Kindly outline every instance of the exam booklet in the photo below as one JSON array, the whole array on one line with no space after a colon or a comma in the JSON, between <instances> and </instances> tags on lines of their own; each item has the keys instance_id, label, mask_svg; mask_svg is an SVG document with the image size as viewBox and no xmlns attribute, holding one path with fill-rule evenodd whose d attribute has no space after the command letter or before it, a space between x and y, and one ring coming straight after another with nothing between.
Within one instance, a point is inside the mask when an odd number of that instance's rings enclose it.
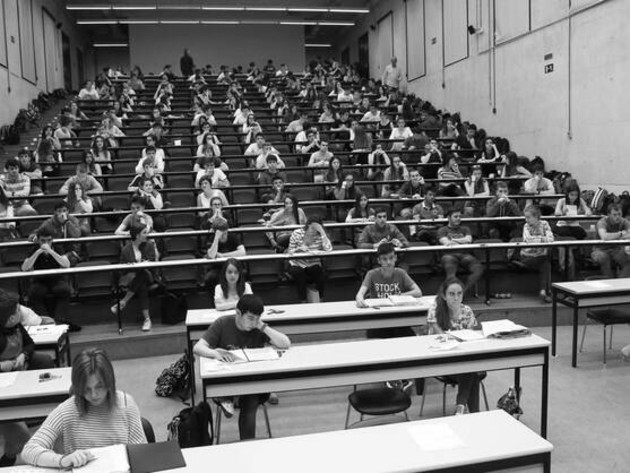
<instances>
[{"instance_id":1,"label":"exam booklet","mask_svg":"<svg viewBox=\"0 0 630 473\"><path fill-rule=\"evenodd\" d=\"M280 358L279 354L275 348L268 346L270 347L258 348L250 348L231 350L229 351L233 354L238 358L235 362L243 362L266 361L276 360Z\"/></svg>"}]
</instances>

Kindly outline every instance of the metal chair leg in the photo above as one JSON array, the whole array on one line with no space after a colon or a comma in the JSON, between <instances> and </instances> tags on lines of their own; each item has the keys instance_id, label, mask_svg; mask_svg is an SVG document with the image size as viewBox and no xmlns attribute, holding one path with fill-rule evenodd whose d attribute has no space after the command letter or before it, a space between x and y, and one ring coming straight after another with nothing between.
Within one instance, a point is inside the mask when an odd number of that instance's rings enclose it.
<instances>
[{"instance_id":1,"label":"metal chair leg","mask_svg":"<svg viewBox=\"0 0 630 473\"><path fill-rule=\"evenodd\" d=\"M273 438L272 435L269 418L267 406L266 404L262 404L263 410L264 415L267 429L269 438Z\"/></svg>"},{"instance_id":2,"label":"metal chair leg","mask_svg":"<svg viewBox=\"0 0 630 473\"><path fill-rule=\"evenodd\" d=\"M221 424L222 415L222 411L221 407L217 405L216 422L215 428L216 434L216 445L220 444Z\"/></svg>"},{"instance_id":3,"label":"metal chair leg","mask_svg":"<svg viewBox=\"0 0 630 473\"><path fill-rule=\"evenodd\" d=\"M348 402L346 418L345 423L345 427L343 427L347 430L348 429L350 414L351 410L351 406L350 402Z\"/></svg>"},{"instance_id":4,"label":"metal chair leg","mask_svg":"<svg viewBox=\"0 0 630 473\"><path fill-rule=\"evenodd\" d=\"M483 381L481 381L480 384L482 391L483 396L486 409L486 411L489 411L489 404L488 402L486 390Z\"/></svg>"},{"instance_id":5,"label":"metal chair leg","mask_svg":"<svg viewBox=\"0 0 630 473\"><path fill-rule=\"evenodd\" d=\"M443 385L443 391L442 395L443 403L443 416L447 415L446 414L446 393L447 385L445 382Z\"/></svg>"},{"instance_id":6,"label":"metal chair leg","mask_svg":"<svg viewBox=\"0 0 630 473\"><path fill-rule=\"evenodd\" d=\"M607 359L607 339L607 326L603 324L603 364L606 365Z\"/></svg>"},{"instance_id":7,"label":"metal chair leg","mask_svg":"<svg viewBox=\"0 0 630 473\"><path fill-rule=\"evenodd\" d=\"M426 390L426 381L425 384L422 395L421 405L419 415L419 417L422 417L423 413L424 406L425 402Z\"/></svg>"},{"instance_id":8,"label":"metal chair leg","mask_svg":"<svg viewBox=\"0 0 630 473\"><path fill-rule=\"evenodd\" d=\"M613 333L614 325L611 325L610 327L609 344L609 349L612 349L612 345Z\"/></svg>"},{"instance_id":9,"label":"metal chair leg","mask_svg":"<svg viewBox=\"0 0 630 473\"><path fill-rule=\"evenodd\" d=\"M582 335L581 337L581 341L579 349L580 354L583 350L583 346L585 337L586 329L587 331L587 326L589 323L589 318L587 317L583 325Z\"/></svg>"}]
</instances>

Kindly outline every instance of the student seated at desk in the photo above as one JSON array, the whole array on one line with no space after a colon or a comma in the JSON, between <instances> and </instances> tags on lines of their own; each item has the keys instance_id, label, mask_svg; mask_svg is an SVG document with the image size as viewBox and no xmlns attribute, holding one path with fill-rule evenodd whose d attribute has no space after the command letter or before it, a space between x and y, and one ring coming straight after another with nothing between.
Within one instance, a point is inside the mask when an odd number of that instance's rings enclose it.
<instances>
[{"instance_id":1,"label":"student seated at desk","mask_svg":"<svg viewBox=\"0 0 630 473\"><path fill-rule=\"evenodd\" d=\"M472 329L478 325L472 310L469 306L462 304L464 289L464 285L459 279L452 277L446 279L440 287L434 303L430 306L427 316L427 323L429 327L429 334L441 334L449 330ZM467 373L451 376L457 382L458 390L456 401L456 415L464 414L467 406L469 413L479 412L479 383L485 373Z\"/></svg>"},{"instance_id":2,"label":"student seated at desk","mask_svg":"<svg viewBox=\"0 0 630 473\"><path fill-rule=\"evenodd\" d=\"M269 343L279 349L289 349L290 343L289 337L263 323L261 318L264 308L262 300L258 296L245 294L240 299L236 307L236 314L222 317L214 322L195 345L193 350L195 355L227 362L235 361L234 355L228 350L242 348L261 348ZM259 405L267 401L269 394L252 394L239 397L240 412L239 417L239 431L241 440L255 438L256 428L256 413ZM231 417L234 412L233 400L229 398L221 398L218 402L226 417Z\"/></svg>"},{"instance_id":3,"label":"student seated at desk","mask_svg":"<svg viewBox=\"0 0 630 473\"><path fill-rule=\"evenodd\" d=\"M29 464L42 467L66 469L81 467L94 458L88 449L121 444L141 444L147 442L143 429L139 410L133 398L124 392L116 390L114 370L105 352L98 349L83 350L73 361L71 378L72 382L71 390L72 396L54 409L22 450L22 459Z\"/></svg>"},{"instance_id":4,"label":"student seated at desk","mask_svg":"<svg viewBox=\"0 0 630 473\"><path fill-rule=\"evenodd\" d=\"M539 268L540 297L544 303L549 303L552 301L549 295L551 268L551 263L547 254L548 248L525 248L521 249L521 260L524 265L530 268ZM540 220L541 212L539 206L531 205L525 208L524 213L526 222L523 228L523 243L539 243L554 242L554 237L550 225L546 220Z\"/></svg>"},{"instance_id":5,"label":"student seated at desk","mask_svg":"<svg viewBox=\"0 0 630 473\"><path fill-rule=\"evenodd\" d=\"M384 299L392 295L407 295L415 297L422 297L422 291L405 270L395 267L397 257L394 242L384 242L379 244L377 251L379 267L368 271L356 296L356 305L360 308L367 308L366 297L371 298ZM416 335L410 327L400 327L397 328L370 329L367 333L368 338L393 338Z\"/></svg>"},{"instance_id":6,"label":"student seated at desk","mask_svg":"<svg viewBox=\"0 0 630 473\"><path fill-rule=\"evenodd\" d=\"M235 309L238 302L244 294L253 294L250 284L245 281L245 276L243 264L238 260L234 258L230 258L223 264L219 278L219 283L215 286L214 293L214 303L215 309L219 311Z\"/></svg>"},{"instance_id":7,"label":"student seated at desk","mask_svg":"<svg viewBox=\"0 0 630 473\"><path fill-rule=\"evenodd\" d=\"M24 327L27 323L38 326L43 320L28 308L19 305L19 300L16 294L0 291L0 337L0 371L5 372L54 368L54 363L50 356L46 354L34 352L35 344ZM0 423L0 436L4 436L5 440L4 447L4 453L0 460L0 467L10 466L15 463L17 455L30 437L30 432L24 422Z\"/></svg>"}]
</instances>

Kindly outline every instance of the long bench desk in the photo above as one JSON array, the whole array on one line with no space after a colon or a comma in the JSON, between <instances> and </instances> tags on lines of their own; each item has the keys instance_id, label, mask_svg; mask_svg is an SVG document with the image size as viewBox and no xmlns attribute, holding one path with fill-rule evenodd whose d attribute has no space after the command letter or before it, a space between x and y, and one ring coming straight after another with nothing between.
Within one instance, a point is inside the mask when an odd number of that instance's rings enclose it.
<instances>
[{"instance_id":1,"label":"long bench desk","mask_svg":"<svg viewBox=\"0 0 630 473\"><path fill-rule=\"evenodd\" d=\"M34 342L37 350L50 351L54 352L54 359L56 367L60 367L62 360L65 360L66 366L71 366L71 360L70 343L67 325L63 324L61 325L48 325L30 326L26 327L27 332Z\"/></svg>"},{"instance_id":2,"label":"long bench desk","mask_svg":"<svg viewBox=\"0 0 630 473\"><path fill-rule=\"evenodd\" d=\"M526 337L508 340L490 339L463 343L454 349L441 351L431 348L438 343L436 336L411 337L297 346L290 348L279 360L250 363L228 364L201 357L200 366L204 400L210 398L270 392L294 391L380 382L395 379L414 379L483 371L515 369L515 386L520 386L520 368L541 367L542 386L541 399L541 435L546 438L548 405L549 342L534 334Z\"/></svg>"},{"instance_id":3,"label":"long bench desk","mask_svg":"<svg viewBox=\"0 0 630 473\"><path fill-rule=\"evenodd\" d=\"M292 304L267 306L261 319L274 328L288 335L301 334L327 333L343 331L415 326L424 324L426 320L426 313L435 296L425 296L419 299L419 304L415 306L406 306L371 308L357 308L355 301L326 302L317 304ZM199 339L211 323L222 316L235 314L235 310L223 311L218 311L214 309L196 309L187 311L185 324L188 350L192 354L193 342ZM191 357L191 379L195 385L194 357Z\"/></svg>"},{"instance_id":4,"label":"long bench desk","mask_svg":"<svg viewBox=\"0 0 630 473\"><path fill-rule=\"evenodd\" d=\"M572 326L572 367L577 367L578 312L582 308L586 308L630 303L630 278L622 278L620 279L611 279L588 281L562 282L552 284L552 355L556 357L557 321L557 307L559 303L573 309Z\"/></svg>"},{"instance_id":5,"label":"long bench desk","mask_svg":"<svg viewBox=\"0 0 630 473\"><path fill-rule=\"evenodd\" d=\"M71 385L71 368L66 367L44 370L38 370L0 373L0 422L40 418L47 416L58 404L68 398ZM39 376L43 373L50 373L50 379L40 380Z\"/></svg>"},{"instance_id":6,"label":"long bench desk","mask_svg":"<svg viewBox=\"0 0 630 473\"><path fill-rule=\"evenodd\" d=\"M187 467L165 471L165 473L207 472L211 464L213 471L247 473L293 473L352 472L373 473L460 472L512 472L527 473L551 471L551 444L503 411L489 412L342 431L331 432L186 449L182 451Z\"/></svg>"}]
</instances>

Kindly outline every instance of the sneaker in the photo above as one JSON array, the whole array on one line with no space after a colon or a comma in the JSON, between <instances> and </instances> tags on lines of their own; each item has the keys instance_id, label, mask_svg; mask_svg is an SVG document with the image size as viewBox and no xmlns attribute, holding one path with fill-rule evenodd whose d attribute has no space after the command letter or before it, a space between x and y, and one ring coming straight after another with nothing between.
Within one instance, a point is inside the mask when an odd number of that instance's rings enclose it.
<instances>
[{"instance_id":1,"label":"sneaker","mask_svg":"<svg viewBox=\"0 0 630 473\"><path fill-rule=\"evenodd\" d=\"M234 413L234 405L232 401L230 400L220 400L219 403L219 407L220 405L222 411L226 418L230 418L233 417Z\"/></svg>"},{"instance_id":2,"label":"sneaker","mask_svg":"<svg viewBox=\"0 0 630 473\"><path fill-rule=\"evenodd\" d=\"M404 390L403 389L403 382L399 380L394 380L396 381L388 381L385 383L387 388L392 389Z\"/></svg>"},{"instance_id":3,"label":"sneaker","mask_svg":"<svg viewBox=\"0 0 630 473\"><path fill-rule=\"evenodd\" d=\"M412 380L407 379L405 380L401 380L402 386L401 390L407 394L410 394L412 388L414 384Z\"/></svg>"},{"instance_id":4,"label":"sneaker","mask_svg":"<svg viewBox=\"0 0 630 473\"><path fill-rule=\"evenodd\" d=\"M540 291L540 296L543 303L547 304L552 302L552 300L550 296L543 290Z\"/></svg>"},{"instance_id":5,"label":"sneaker","mask_svg":"<svg viewBox=\"0 0 630 473\"><path fill-rule=\"evenodd\" d=\"M279 399L277 394L275 393L271 393L268 401L270 404L275 405L279 404Z\"/></svg>"},{"instance_id":6,"label":"sneaker","mask_svg":"<svg viewBox=\"0 0 630 473\"><path fill-rule=\"evenodd\" d=\"M141 330L145 332L150 331L152 327L152 323L150 318L148 318L144 320Z\"/></svg>"},{"instance_id":7,"label":"sneaker","mask_svg":"<svg viewBox=\"0 0 630 473\"><path fill-rule=\"evenodd\" d=\"M455 414L456 416L465 414L465 410L466 406L465 405L457 404Z\"/></svg>"}]
</instances>

